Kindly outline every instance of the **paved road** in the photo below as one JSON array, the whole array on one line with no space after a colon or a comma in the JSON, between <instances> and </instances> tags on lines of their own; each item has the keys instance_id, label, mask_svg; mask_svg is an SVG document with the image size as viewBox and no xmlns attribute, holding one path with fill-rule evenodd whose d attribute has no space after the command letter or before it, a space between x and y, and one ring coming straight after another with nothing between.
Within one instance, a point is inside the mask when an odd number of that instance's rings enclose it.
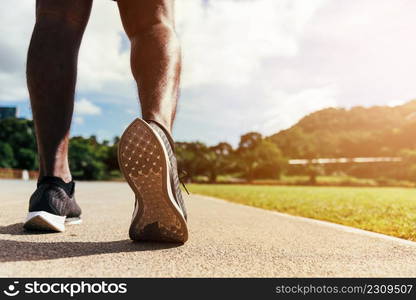
<instances>
[{"instance_id":1,"label":"paved road","mask_svg":"<svg viewBox=\"0 0 416 300\"><path fill-rule=\"evenodd\" d=\"M284 215L195 195L187 199L190 215L190 241L182 246L130 242L127 234L133 203L132 194L125 183L78 183L78 200L84 210L84 224L68 228L64 234L28 234L21 229L21 221L25 216L28 198L34 186L34 182L0 180L0 276L30 276L45 277L49 276L156 277L223 277L310 276L416 276L416 243L408 242L337 225Z\"/></svg>"}]
</instances>

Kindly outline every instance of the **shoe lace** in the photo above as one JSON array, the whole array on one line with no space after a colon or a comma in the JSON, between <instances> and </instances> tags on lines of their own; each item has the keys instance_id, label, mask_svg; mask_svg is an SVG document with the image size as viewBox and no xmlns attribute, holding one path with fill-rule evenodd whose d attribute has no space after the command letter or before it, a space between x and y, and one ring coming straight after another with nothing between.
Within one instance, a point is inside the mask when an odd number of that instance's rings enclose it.
<instances>
[{"instance_id":1,"label":"shoe lace","mask_svg":"<svg viewBox=\"0 0 416 300\"><path fill-rule=\"evenodd\" d=\"M185 179L189 177L188 173L184 170L180 170L179 181L182 185L188 195L190 195L190 193L186 186L184 182L184 178Z\"/></svg>"}]
</instances>

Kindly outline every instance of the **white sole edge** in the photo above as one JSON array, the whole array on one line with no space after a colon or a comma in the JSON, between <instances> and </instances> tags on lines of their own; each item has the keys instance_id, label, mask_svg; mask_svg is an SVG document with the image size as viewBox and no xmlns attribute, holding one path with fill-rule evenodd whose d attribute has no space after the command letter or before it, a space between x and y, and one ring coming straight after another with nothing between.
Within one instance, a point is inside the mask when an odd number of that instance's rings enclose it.
<instances>
[{"instance_id":1,"label":"white sole edge","mask_svg":"<svg viewBox=\"0 0 416 300\"><path fill-rule=\"evenodd\" d=\"M82 219L78 217L79 218L66 218L65 221L65 225L77 225L82 223Z\"/></svg>"},{"instance_id":2,"label":"white sole edge","mask_svg":"<svg viewBox=\"0 0 416 300\"><path fill-rule=\"evenodd\" d=\"M169 171L170 167L169 157L167 151L167 150L162 139L159 135L150 125L146 124L152 131L158 140L161 146L165 156L166 163L167 177L166 175L167 185L167 190L169 197L169 199L182 218L186 224L186 220L182 211L175 199L175 198L172 192L172 188L171 184L170 173Z\"/></svg>"},{"instance_id":3,"label":"white sole edge","mask_svg":"<svg viewBox=\"0 0 416 300\"><path fill-rule=\"evenodd\" d=\"M45 211L36 211L32 212L29 212L24 223L24 228L32 230L50 231L65 232L65 224L70 225L79 224L83 221L79 218L67 218L64 216L60 216L49 213Z\"/></svg>"}]
</instances>

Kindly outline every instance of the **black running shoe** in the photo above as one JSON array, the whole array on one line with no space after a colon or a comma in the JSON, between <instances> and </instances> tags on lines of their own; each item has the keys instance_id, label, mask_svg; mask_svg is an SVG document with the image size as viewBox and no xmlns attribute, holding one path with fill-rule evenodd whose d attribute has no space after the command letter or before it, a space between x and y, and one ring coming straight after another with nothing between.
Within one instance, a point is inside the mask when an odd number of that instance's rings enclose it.
<instances>
[{"instance_id":1,"label":"black running shoe","mask_svg":"<svg viewBox=\"0 0 416 300\"><path fill-rule=\"evenodd\" d=\"M24 224L24 228L30 230L56 231L61 232L65 231L65 224L81 224L81 210L75 200L74 195L75 184L72 180L70 183L65 183L61 178L49 176L45 176L37 182L37 189L31 196L29 204L29 212Z\"/></svg>"},{"instance_id":2,"label":"black running shoe","mask_svg":"<svg viewBox=\"0 0 416 300\"><path fill-rule=\"evenodd\" d=\"M187 216L178 177L177 164L173 149L174 147L173 140L163 127L152 121L148 122L137 118L127 127L120 140L118 154L119 164L124 176L136 195L135 207L129 233L131 240L143 240L163 242L174 242L185 243L189 237L186 222Z\"/></svg>"}]
</instances>

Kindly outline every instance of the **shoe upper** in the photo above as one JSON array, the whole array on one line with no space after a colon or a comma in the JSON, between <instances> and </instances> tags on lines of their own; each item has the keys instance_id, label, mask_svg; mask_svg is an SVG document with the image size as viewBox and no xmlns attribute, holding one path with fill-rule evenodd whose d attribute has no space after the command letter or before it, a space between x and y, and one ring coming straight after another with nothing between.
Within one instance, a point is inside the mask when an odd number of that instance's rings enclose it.
<instances>
[{"instance_id":1,"label":"shoe upper","mask_svg":"<svg viewBox=\"0 0 416 300\"><path fill-rule=\"evenodd\" d=\"M150 121L149 124L158 134L161 138L167 151L168 156L170 165L169 172L172 190L174 196L177 203L182 210L185 220L187 220L187 213L182 193L180 186L180 182L178 174L177 161L174 151L174 147L173 140L167 132L163 128L160 124L154 121Z\"/></svg>"},{"instance_id":2,"label":"shoe upper","mask_svg":"<svg viewBox=\"0 0 416 300\"><path fill-rule=\"evenodd\" d=\"M68 218L79 217L81 214L81 210L75 200L74 194L75 188L75 184L72 180L70 183L65 183L61 178L49 176L46 176L41 179L38 182L36 191L32 195L29 204L29 212L38 211L45 211L56 215L70 217Z\"/></svg>"}]
</instances>

